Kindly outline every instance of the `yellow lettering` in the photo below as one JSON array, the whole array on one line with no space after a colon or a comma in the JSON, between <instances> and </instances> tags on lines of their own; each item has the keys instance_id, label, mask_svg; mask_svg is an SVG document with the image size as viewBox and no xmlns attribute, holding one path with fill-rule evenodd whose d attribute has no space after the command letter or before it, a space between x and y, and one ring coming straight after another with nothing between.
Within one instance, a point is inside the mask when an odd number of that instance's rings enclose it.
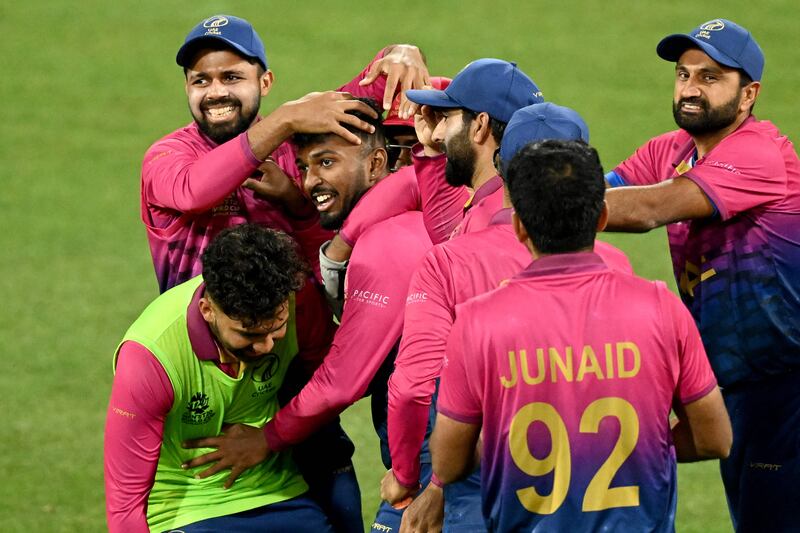
<instances>
[{"instance_id":1,"label":"yellow lettering","mask_svg":"<svg viewBox=\"0 0 800 533\"><path fill-rule=\"evenodd\" d=\"M618 374L620 378L630 378L636 376L640 370L641 360L639 349L633 342L619 342L616 344L617 352L617 358ZM625 363L625 351L628 351L632 353L632 365L626 368Z\"/></svg>"},{"instance_id":2,"label":"yellow lettering","mask_svg":"<svg viewBox=\"0 0 800 533\"><path fill-rule=\"evenodd\" d=\"M587 373L594 374L597 379L600 380L605 379L596 356L591 346L585 345L583 349L576 380L580 382Z\"/></svg>"},{"instance_id":3,"label":"yellow lettering","mask_svg":"<svg viewBox=\"0 0 800 533\"><path fill-rule=\"evenodd\" d=\"M568 346L565 349L565 356L563 359L557 349L552 347L548 348L548 352L550 359L551 381L557 383L556 368L557 366L565 380L569 382L573 381L573 352L572 347Z\"/></svg>"},{"instance_id":4,"label":"yellow lettering","mask_svg":"<svg viewBox=\"0 0 800 533\"><path fill-rule=\"evenodd\" d=\"M538 372L535 377L531 377L529 371L527 354L526 350L520 350L520 361L522 370L522 374L524 382L529 385L536 385L542 383L544 380L545 375L544 364L544 356L543 349L537 348L536 353Z\"/></svg>"},{"instance_id":5,"label":"yellow lettering","mask_svg":"<svg viewBox=\"0 0 800 533\"><path fill-rule=\"evenodd\" d=\"M611 343L605 343L604 347L606 360L606 377L609 379L614 379L615 375L613 362L612 345Z\"/></svg>"},{"instance_id":6,"label":"yellow lettering","mask_svg":"<svg viewBox=\"0 0 800 533\"><path fill-rule=\"evenodd\" d=\"M517 384L518 376L515 354L515 351L509 351L508 354L509 362L510 378L506 378L503 376L500 377L501 385L506 388L510 388L515 386ZM524 357L525 350L521 350L522 357Z\"/></svg>"}]
</instances>

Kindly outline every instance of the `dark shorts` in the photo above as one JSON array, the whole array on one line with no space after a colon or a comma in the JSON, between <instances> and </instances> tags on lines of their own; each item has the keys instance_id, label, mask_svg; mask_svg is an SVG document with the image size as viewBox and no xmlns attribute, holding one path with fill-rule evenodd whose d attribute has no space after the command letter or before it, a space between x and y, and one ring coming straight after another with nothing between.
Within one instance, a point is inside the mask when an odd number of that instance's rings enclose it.
<instances>
[{"instance_id":1,"label":"dark shorts","mask_svg":"<svg viewBox=\"0 0 800 533\"><path fill-rule=\"evenodd\" d=\"M769 379L758 383L740 385L722 391L733 428L733 444L729 458L721 462L721 472L734 528L739 532L760 531L800 531L800 372Z\"/></svg>"},{"instance_id":2,"label":"dark shorts","mask_svg":"<svg viewBox=\"0 0 800 533\"><path fill-rule=\"evenodd\" d=\"M212 533L227 532L248 533L333 533L330 523L320 507L310 498L306 496L299 497L234 514L205 520L170 530L169 533Z\"/></svg>"}]
</instances>

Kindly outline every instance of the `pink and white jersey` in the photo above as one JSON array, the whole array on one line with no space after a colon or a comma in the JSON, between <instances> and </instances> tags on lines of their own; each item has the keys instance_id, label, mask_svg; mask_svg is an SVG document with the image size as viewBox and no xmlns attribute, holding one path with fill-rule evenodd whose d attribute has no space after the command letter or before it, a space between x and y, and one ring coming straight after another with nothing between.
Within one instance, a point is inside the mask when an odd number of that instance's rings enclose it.
<instances>
[{"instance_id":1,"label":"pink and white jersey","mask_svg":"<svg viewBox=\"0 0 800 533\"><path fill-rule=\"evenodd\" d=\"M374 225L361 236L352 253L345 282L345 301L343 315L329 352L306 386L265 426L265 434L271 449L280 450L303 440L322 424L331 419L364 395L373 379L398 341L402 330L404 307L410 278L418 264L431 245L420 212L407 212Z\"/></svg>"},{"instance_id":2,"label":"pink and white jersey","mask_svg":"<svg viewBox=\"0 0 800 533\"><path fill-rule=\"evenodd\" d=\"M478 231L488 227L493 217L503 206L504 186L502 178L496 175L478 188L465 204L463 214L463 220L456 226L451 235L451 239L460 235Z\"/></svg>"},{"instance_id":3,"label":"pink and white jersey","mask_svg":"<svg viewBox=\"0 0 800 533\"><path fill-rule=\"evenodd\" d=\"M477 297L458 307L440 383L438 409L444 415L467 424L482 424L482 510L492 531L673 531L676 496L676 468L669 419L672 402L691 403L710 393L717 386L697 331L687 310L664 284L613 271L595 253L576 253L541 257L500 289Z\"/></svg>"},{"instance_id":4,"label":"pink and white jersey","mask_svg":"<svg viewBox=\"0 0 800 533\"><path fill-rule=\"evenodd\" d=\"M800 369L800 301L796 290L800 282L800 162L791 142L771 123L750 117L702 158L690 164L696 148L688 132L677 130L652 139L614 170L624 185L649 185L680 176L690 179L700 187L717 209L718 216L668 225L668 232L675 276L683 299L697 323L716 374L721 384L727 386L744 381L754 381Z\"/></svg>"},{"instance_id":5,"label":"pink and white jersey","mask_svg":"<svg viewBox=\"0 0 800 533\"><path fill-rule=\"evenodd\" d=\"M389 382L388 430L393 472L400 483L409 487L415 487L419 480L419 455L426 431L431 400L444 358L446 342L454 321L456 305L496 288L521 271L532 261L530 251L518 241L511 224L511 208L496 212L489 227L481 231L467 234L436 246L430 250L412 277L407 298L402 338L394 372ZM613 269L632 274L631 265L624 253L607 243L596 241L595 251Z\"/></svg>"},{"instance_id":6,"label":"pink and white jersey","mask_svg":"<svg viewBox=\"0 0 800 533\"><path fill-rule=\"evenodd\" d=\"M252 191L241 186L248 177L258 177L260 161L252 154L246 132L220 146L201 133L194 122L153 143L144 156L141 180L141 217L145 225L160 292L200 274L200 257L211 240L224 228L247 222L258 223L289 233L297 240L305 257L314 265L318 264L318 252L320 245L332 236L331 232L320 229L316 212L309 219L297 220L287 216L280 206L260 198ZM362 87L358 85L374 62L383 56L382 50L356 78L340 89L356 96L382 99L387 77L381 76L372 84ZM281 169L302 189L293 146L286 141L270 155Z\"/></svg>"}]
</instances>

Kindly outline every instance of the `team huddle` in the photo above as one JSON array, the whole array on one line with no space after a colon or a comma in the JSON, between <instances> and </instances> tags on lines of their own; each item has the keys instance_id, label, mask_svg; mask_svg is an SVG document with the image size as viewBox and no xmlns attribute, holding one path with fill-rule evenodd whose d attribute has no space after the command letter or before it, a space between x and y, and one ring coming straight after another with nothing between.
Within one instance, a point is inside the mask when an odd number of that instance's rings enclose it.
<instances>
[{"instance_id":1,"label":"team huddle","mask_svg":"<svg viewBox=\"0 0 800 533\"><path fill-rule=\"evenodd\" d=\"M105 431L106 516L111 532L168 531L362 531L361 490L381 492L371 531L675 531L677 463L718 458L733 525L737 531L788 531L800 527L800 284L800 163L791 143L772 123L753 117L765 56L748 30L726 19L716 19L660 40L656 53L676 66L672 113L679 129L653 138L610 172L604 172L584 121L575 110L546 100L535 81L512 62L490 58L474 60L452 78L430 77L422 53L412 45L387 45L350 82L334 91L312 93L261 116L258 108L274 82L262 41L247 20L220 14L199 22L177 52L193 122L153 143L143 158L140 208L161 293L126 331L114 355L115 372ZM642 232L666 225L680 299L661 282L636 277L624 252L595 238L600 231ZM386 473L379 487L358 487L352 462L353 444L339 423L339 414L364 396L371 397L372 419Z\"/></svg>"}]
</instances>

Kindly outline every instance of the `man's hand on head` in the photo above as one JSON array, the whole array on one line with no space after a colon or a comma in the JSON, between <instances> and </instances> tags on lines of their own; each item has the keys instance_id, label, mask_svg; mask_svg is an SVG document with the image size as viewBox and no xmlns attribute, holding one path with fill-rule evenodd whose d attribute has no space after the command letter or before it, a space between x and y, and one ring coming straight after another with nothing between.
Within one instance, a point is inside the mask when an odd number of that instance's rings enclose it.
<instances>
[{"instance_id":1,"label":"man's hand on head","mask_svg":"<svg viewBox=\"0 0 800 533\"><path fill-rule=\"evenodd\" d=\"M283 116L290 126L291 134L298 133L332 133L340 136L349 142L357 145L361 143L359 137L346 129L343 124L349 125L369 133L374 133L374 126L348 112L355 111L377 119L377 112L367 104L356 99L349 93L331 91L311 93L297 100L287 102L273 112Z\"/></svg>"},{"instance_id":2,"label":"man's hand on head","mask_svg":"<svg viewBox=\"0 0 800 533\"><path fill-rule=\"evenodd\" d=\"M246 470L266 460L271 454L262 429L244 424L234 424L223 428L223 432L220 436L191 440L183 443L183 448L216 448L216 450L197 457L180 466L184 469L191 469L211 463L216 463L194 476L199 479L206 478L224 470L232 471L223 485L226 489L230 488L238 476Z\"/></svg>"},{"instance_id":3,"label":"man's hand on head","mask_svg":"<svg viewBox=\"0 0 800 533\"><path fill-rule=\"evenodd\" d=\"M434 156L442 153L442 148L439 144L432 141L432 134L437 124L437 119L436 114L430 106L423 105L415 116L415 129L418 139L423 146L425 156Z\"/></svg>"},{"instance_id":4,"label":"man's hand on head","mask_svg":"<svg viewBox=\"0 0 800 533\"><path fill-rule=\"evenodd\" d=\"M407 99L404 93L410 89L420 89L430 84L430 77L424 56L417 46L404 44L397 44L386 48L384 56L379 60L374 62L366 76L358 85L364 86L372 83L382 74L386 74L386 86L383 99L383 107L386 111L390 109L395 95L398 91L402 91L401 101L398 110L399 118L406 119L411 117L417 109L417 105Z\"/></svg>"}]
</instances>

